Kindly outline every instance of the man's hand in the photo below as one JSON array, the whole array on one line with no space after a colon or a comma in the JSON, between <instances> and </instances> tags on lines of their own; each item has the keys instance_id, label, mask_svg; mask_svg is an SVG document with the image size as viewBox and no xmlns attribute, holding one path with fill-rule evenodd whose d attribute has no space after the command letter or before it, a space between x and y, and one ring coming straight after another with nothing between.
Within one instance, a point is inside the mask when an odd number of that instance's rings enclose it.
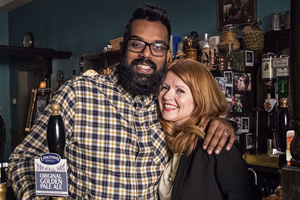
<instances>
[{"instance_id":1,"label":"man's hand","mask_svg":"<svg viewBox=\"0 0 300 200\"><path fill-rule=\"evenodd\" d=\"M230 122L229 123L226 119L220 118L213 118L205 121L202 125L203 129L206 129L207 125L209 124L208 130L205 137L203 144L203 149L207 150L208 154L212 154L213 150L216 154L219 154L224 146L228 139L229 137L229 141L226 147L227 151L231 149L235 139L235 133L233 128Z\"/></svg>"}]
</instances>

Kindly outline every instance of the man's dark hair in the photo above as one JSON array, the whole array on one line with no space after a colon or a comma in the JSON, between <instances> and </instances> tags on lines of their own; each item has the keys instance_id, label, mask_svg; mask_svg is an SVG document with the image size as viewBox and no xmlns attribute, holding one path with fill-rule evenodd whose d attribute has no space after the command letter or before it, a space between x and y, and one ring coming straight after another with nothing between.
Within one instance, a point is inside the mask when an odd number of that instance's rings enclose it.
<instances>
[{"instance_id":1,"label":"man's dark hair","mask_svg":"<svg viewBox=\"0 0 300 200\"><path fill-rule=\"evenodd\" d=\"M145 19L152 22L159 21L166 26L166 27L168 31L168 40L170 40L171 30L171 26L167 11L157 6L148 3L143 6L139 7L135 10L134 11L125 28L124 39L125 41L130 36L131 32L131 25L134 20L141 19Z\"/></svg>"}]
</instances>

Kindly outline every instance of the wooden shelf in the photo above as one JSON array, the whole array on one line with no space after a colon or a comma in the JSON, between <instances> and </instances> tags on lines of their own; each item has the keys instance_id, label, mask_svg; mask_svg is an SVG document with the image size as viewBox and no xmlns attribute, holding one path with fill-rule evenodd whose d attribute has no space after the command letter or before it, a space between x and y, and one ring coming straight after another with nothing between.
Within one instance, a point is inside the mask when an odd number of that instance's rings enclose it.
<instances>
[{"instance_id":1,"label":"wooden shelf","mask_svg":"<svg viewBox=\"0 0 300 200\"><path fill-rule=\"evenodd\" d=\"M42 60L46 65L46 69L45 78L47 79L47 83L48 87L51 87L51 83L52 65L52 60L67 59L71 58L72 54L71 52L61 51L57 51L53 49L40 48L24 47L10 46L0 45L0 56L1 60L6 60L6 59L14 61L20 61L18 62L29 61Z\"/></svg>"},{"instance_id":2,"label":"wooden shelf","mask_svg":"<svg viewBox=\"0 0 300 200\"><path fill-rule=\"evenodd\" d=\"M83 68L83 71L85 71L89 69L93 69L99 73L100 74L102 74L104 68L112 68L119 63L120 63L121 57L121 51L119 50L115 50L117 51L98 52L91 53L87 54L81 56L81 61L80 63Z\"/></svg>"},{"instance_id":3,"label":"wooden shelf","mask_svg":"<svg viewBox=\"0 0 300 200\"><path fill-rule=\"evenodd\" d=\"M264 51L266 52L270 52L279 53L283 49L289 48L290 41L289 39L290 33L290 29L282 29L284 30L266 32L265 35Z\"/></svg>"},{"instance_id":4,"label":"wooden shelf","mask_svg":"<svg viewBox=\"0 0 300 200\"><path fill-rule=\"evenodd\" d=\"M57 51L53 49L40 48L20 47L14 46L10 46L0 45L0 56L2 57L6 57L10 58L13 57L13 58L17 57L22 59L23 58L40 59L47 58L51 58L52 60L63 59L69 59L72 55L72 53L71 52L61 51Z\"/></svg>"}]
</instances>

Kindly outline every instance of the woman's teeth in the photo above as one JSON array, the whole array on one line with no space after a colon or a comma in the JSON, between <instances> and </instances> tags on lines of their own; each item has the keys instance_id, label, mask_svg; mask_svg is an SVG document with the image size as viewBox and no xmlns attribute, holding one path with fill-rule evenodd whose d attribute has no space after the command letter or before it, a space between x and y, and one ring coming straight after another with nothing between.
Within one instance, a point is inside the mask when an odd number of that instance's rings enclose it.
<instances>
[{"instance_id":1,"label":"woman's teeth","mask_svg":"<svg viewBox=\"0 0 300 200\"><path fill-rule=\"evenodd\" d=\"M177 107L176 106L168 105L165 104L164 107L168 109L176 109Z\"/></svg>"}]
</instances>

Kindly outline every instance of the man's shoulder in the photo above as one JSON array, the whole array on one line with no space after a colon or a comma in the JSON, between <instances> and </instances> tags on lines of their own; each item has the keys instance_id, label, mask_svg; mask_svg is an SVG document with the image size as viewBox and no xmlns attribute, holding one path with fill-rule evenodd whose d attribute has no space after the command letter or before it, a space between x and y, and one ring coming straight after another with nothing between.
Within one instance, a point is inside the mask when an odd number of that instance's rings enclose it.
<instances>
[{"instance_id":1,"label":"man's shoulder","mask_svg":"<svg viewBox=\"0 0 300 200\"><path fill-rule=\"evenodd\" d=\"M80 76L73 78L71 84L80 86L85 85L87 86L91 84L91 86L93 85L99 87L104 86L102 85L114 87L116 86L116 80L115 82L116 77L112 75L104 75L100 74L94 70L90 69L85 72Z\"/></svg>"},{"instance_id":2,"label":"man's shoulder","mask_svg":"<svg viewBox=\"0 0 300 200\"><path fill-rule=\"evenodd\" d=\"M95 76L99 76L100 74L93 69L90 69L86 71L81 75L84 76L92 77Z\"/></svg>"}]
</instances>

